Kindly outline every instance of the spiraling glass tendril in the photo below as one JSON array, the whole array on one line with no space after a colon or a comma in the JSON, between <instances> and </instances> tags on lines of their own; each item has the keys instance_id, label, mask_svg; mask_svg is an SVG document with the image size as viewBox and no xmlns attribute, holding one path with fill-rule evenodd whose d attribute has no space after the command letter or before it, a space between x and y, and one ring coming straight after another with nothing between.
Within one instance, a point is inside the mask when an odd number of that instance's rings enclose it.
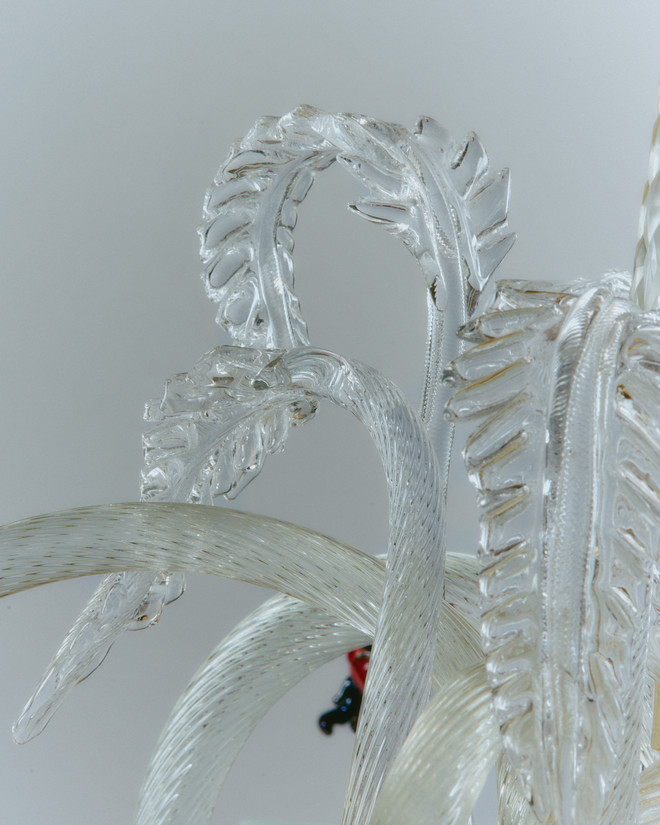
<instances>
[{"instance_id":1,"label":"spiraling glass tendril","mask_svg":"<svg viewBox=\"0 0 660 825\"><path fill-rule=\"evenodd\" d=\"M437 453L441 479L441 498L445 499L454 428L442 415L451 391L438 377L463 346L454 333L467 320L476 298L515 240L507 231L509 172L492 173L480 140L473 133L459 146L435 120L423 116L414 130L353 114L329 114L305 105L281 117L261 117L245 137L234 144L206 196L200 233L203 278L209 297L218 304L218 319L241 349L288 350L309 343L308 332L294 289L293 252L297 211L318 174L337 160L366 187L368 193L352 206L353 211L398 236L414 255L425 277L429 299L426 369L421 414ZM128 574L103 581L74 624L32 696L16 730L20 738L29 738L41 730L71 687L102 662L114 642L126 630L147 626L143 614L159 615L164 602L160 596L162 572L150 580ZM171 445L163 451L158 427L145 435L146 464L141 491L145 500L211 502L211 496L222 494L231 499L260 472L264 456L282 446L289 426L285 416L276 421L259 415L255 427L238 429L235 440L225 437L225 450L203 460L202 474L212 475L214 488L209 495L206 479L190 489L192 450L184 467ZM180 425L175 440L177 446L203 433L203 423L196 426ZM169 577L172 590L183 590L183 582ZM194 410L195 404L188 395L189 410L178 405L181 414ZM146 416L154 421L154 404ZM169 439L175 428L164 428Z\"/></svg>"},{"instance_id":2,"label":"spiraling glass tendril","mask_svg":"<svg viewBox=\"0 0 660 825\"><path fill-rule=\"evenodd\" d=\"M658 105L659 114L654 124L649 158L648 179L643 196L639 224L639 240L635 257L633 279L631 290L631 299L643 310L655 309L659 307L660 297L660 95Z\"/></svg>"},{"instance_id":3,"label":"spiraling glass tendril","mask_svg":"<svg viewBox=\"0 0 660 825\"><path fill-rule=\"evenodd\" d=\"M162 566L181 571L212 573L282 590L350 624L369 637L375 632L382 596L383 570L381 561L311 531L271 519L224 509L187 505L145 503L84 508L29 519L0 528L0 595L5 595L51 581L128 569L136 571ZM452 573L447 593L451 601L439 617L436 674L441 684L464 665L466 660L480 658L475 630L451 605L466 605L470 614L474 612L473 566L465 557L451 557L449 567Z\"/></svg>"},{"instance_id":4,"label":"spiraling glass tendril","mask_svg":"<svg viewBox=\"0 0 660 825\"><path fill-rule=\"evenodd\" d=\"M383 376L371 368L324 351L302 348L281 355L257 375L253 386L276 393L279 387L287 404L302 392L321 398L326 397L349 410L363 422L373 438L385 469L390 503L390 535L384 599L376 632L357 732L354 762L347 795L346 823L367 820L379 786L409 728L429 698L436 634L444 588L444 520L440 478L434 453L421 422L399 390ZM419 633L417 622L429 632Z\"/></svg>"},{"instance_id":5,"label":"spiraling glass tendril","mask_svg":"<svg viewBox=\"0 0 660 825\"><path fill-rule=\"evenodd\" d=\"M83 576L127 571L149 571L159 567L181 572L202 573L236 579L281 592L306 602L368 634L374 634L381 602L383 581L380 562L371 556L311 530L263 516L207 506L163 503L130 503L82 508L34 517L0 527L0 598L38 585ZM479 656L474 626L448 603L440 618L437 647L449 673L462 666L467 650Z\"/></svg>"},{"instance_id":6,"label":"spiraling glass tendril","mask_svg":"<svg viewBox=\"0 0 660 825\"><path fill-rule=\"evenodd\" d=\"M84 508L29 519L0 528L0 596L52 581L97 573L109 573L74 624L13 730L23 742L44 728L70 687L94 671L123 630L151 626L183 589L182 571L202 572L251 582L279 593L231 631L188 685L162 735L138 806L137 825L208 824L215 799L236 755L267 708L308 672L340 651L373 640L344 813L344 825L467 824L488 771L498 761L499 825L650 825L660 818L657 720L660 649L660 331L658 251L660 236L660 117L654 131L633 276L611 272L596 283L502 282L491 291L487 283L515 239L508 231L509 170L495 173L476 134L457 145L437 122L423 117L414 130L355 114L329 114L305 105L281 117L263 117L231 149L207 195L200 234L204 284L234 345L215 348L166 383L162 398L147 405L142 503ZM351 210L399 238L415 256L426 282L428 314L426 373L419 416L386 377L363 364L312 347L294 287L293 252L297 212L318 172L336 162L364 187ZM267 518L203 505L238 495L286 441L290 428L310 419L324 398L357 415L375 441L387 479L390 530L386 563L310 530ZM464 448L465 467L477 491L481 531L478 560L446 554L445 510L455 422L474 424Z\"/></svg>"},{"instance_id":7,"label":"spiraling glass tendril","mask_svg":"<svg viewBox=\"0 0 660 825\"><path fill-rule=\"evenodd\" d=\"M191 681L172 712L151 762L140 797L136 825L181 825L191 821L203 825L210 820L216 799L231 766L250 733L266 711L281 695L310 671L336 655L371 641L373 637L331 619L313 607L287 597L278 596L270 600L239 624L214 651ZM459 605L463 615L476 617L476 572L472 557L448 553L446 577L446 596L450 604ZM437 656L435 666L435 689L444 689L448 677L443 656ZM379 568L382 582L385 573L383 560ZM465 649L466 661L475 653Z\"/></svg>"},{"instance_id":8,"label":"spiraling glass tendril","mask_svg":"<svg viewBox=\"0 0 660 825\"><path fill-rule=\"evenodd\" d=\"M451 684L436 694L411 731L396 760L378 798L372 820L375 825L395 825L402 822L413 822L417 825L434 825L439 822L449 825L462 825L467 822L476 800L501 749L501 743L492 707L492 699L483 664L476 664L459 673Z\"/></svg>"},{"instance_id":9,"label":"spiraling glass tendril","mask_svg":"<svg viewBox=\"0 0 660 825\"><path fill-rule=\"evenodd\" d=\"M245 618L214 651L194 677L172 712L153 757L141 792L135 825L184 825L191 822L202 825L209 822L218 795L231 766L253 729L268 709L295 684L318 667L341 654L371 642L370 637L290 597L277 596Z\"/></svg>"}]
</instances>

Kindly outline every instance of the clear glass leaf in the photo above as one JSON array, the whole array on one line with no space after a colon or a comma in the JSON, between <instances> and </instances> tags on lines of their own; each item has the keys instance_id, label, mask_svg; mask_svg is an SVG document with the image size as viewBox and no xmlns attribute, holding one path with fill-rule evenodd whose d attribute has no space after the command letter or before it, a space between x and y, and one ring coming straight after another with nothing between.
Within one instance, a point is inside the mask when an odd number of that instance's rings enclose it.
<instances>
[{"instance_id":1,"label":"clear glass leaf","mask_svg":"<svg viewBox=\"0 0 660 825\"><path fill-rule=\"evenodd\" d=\"M636 787L645 716L646 656L654 566L657 562L660 468L653 423L659 420L660 406L655 339L659 318L653 313L641 314L627 299L630 277L614 274L597 283L554 286L503 282L484 313L467 332L478 345L457 360L448 375L459 387L449 409L451 415L479 419L466 448L467 469L480 494L482 533L483 646L508 759L540 822L577 823L635 821L638 801ZM510 381L513 371L530 371L526 381Z\"/></svg>"}]
</instances>

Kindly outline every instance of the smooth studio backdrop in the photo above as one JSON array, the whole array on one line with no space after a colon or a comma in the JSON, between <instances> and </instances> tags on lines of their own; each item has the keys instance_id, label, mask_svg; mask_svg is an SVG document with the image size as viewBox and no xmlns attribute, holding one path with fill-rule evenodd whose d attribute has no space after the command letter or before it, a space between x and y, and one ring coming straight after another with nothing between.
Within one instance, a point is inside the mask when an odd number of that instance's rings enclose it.
<instances>
[{"instance_id":1,"label":"smooth studio backdrop","mask_svg":"<svg viewBox=\"0 0 660 825\"><path fill-rule=\"evenodd\" d=\"M319 2L299 0L148 2L5 0L0 31L1 368L0 523L69 507L137 499L143 402L159 395L166 377L189 368L202 353L226 341L199 278L197 235L203 194L232 142L260 115L285 113L304 101L331 111L357 111L412 126L420 114L435 116L458 138L476 129L496 168L512 168L511 224L519 239L497 275L552 279L595 278L608 269L631 267L660 71L660 6L656 0L559 2ZM0 759L2 822L8 825L116 825L129 823L144 770L166 716L195 669L236 622L269 594L236 583L192 578L185 596L168 610L158 626L118 643L100 670L76 690L40 738L20 748L10 741L10 726L94 584L85 579L46 587L0 601ZM414 396L423 366L425 307L423 283L412 258L396 241L345 211L357 189L339 168L320 177L300 212L295 255L297 289L314 343L375 365ZM266 717L231 773L213 821L234 825L246 819L330 825L339 821L353 734L342 728L329 740L316 731L316 716L327 708L347 669L338 661L305 682ZM387 514L384 478L368 435L349 415L325 405L313 422L291 433L286 452L268 460L265 470L234 505L310 526L375 553L387 547ZM458 462L450 498L450 546L473 552L476 540L473 499ZM485 798L477 825L495 821L492 799Z\"/></svg>"}]
</instances>

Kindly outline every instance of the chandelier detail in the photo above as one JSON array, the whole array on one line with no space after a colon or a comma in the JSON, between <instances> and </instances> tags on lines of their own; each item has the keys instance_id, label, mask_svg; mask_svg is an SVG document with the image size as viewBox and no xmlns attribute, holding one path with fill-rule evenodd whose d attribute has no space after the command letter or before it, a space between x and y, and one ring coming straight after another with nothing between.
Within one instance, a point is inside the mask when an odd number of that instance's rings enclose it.
<instances>
[{"instance_id":1,"label":"chandelier detail","mask_svg":"<svg viewBox=\"0 0 660 825\"><path fill-rule=\"evenodd\" d=\"M141 503L89 507L40 516L0 527L0 596L70 577L107 574L63 641L13 729L17 742L39 735L71 688L96 669L125 630L150 626L183 591L186 570L240 579L278 592L231 631L195 675L173 710L151 760L137 807L135 825L204 825L233 762L264 713L303 676L342 653L372 644L345 805L343 825L466 825L489 772L497 768L500 825L649 825L660 821L660 598L656 589L660 533L660 275L658 271L660 140L656 122L633 275L609 272L599 281L556 284L491 279L515 239L508 229L509 173L494 171L476 134L459 145L432 118L422 118L414 130L352 114L332 115L304 106L280 118L263 118L231 149L206 197L200 236L206 290L233 345L217 347L166 382L162 398L147 404ZM389 379L365 364L313 347L294 289L292 253L297 212L317 174L336 162L358 181L364 193L350 209L401 239L418 261L426 288L428 315L425 381L417 411ZM322 400L344 407L364 424L375 443L388 481L390 534L387 558L377 558L312 531L274 519L211 506L219 496L232 500L259 474L267 457L283 448L291 428L310 421ZM448 553L445 546L446 496L456 421L470 423L462 454L479 502L480 552Z\"/></svg>"}]
</instances>

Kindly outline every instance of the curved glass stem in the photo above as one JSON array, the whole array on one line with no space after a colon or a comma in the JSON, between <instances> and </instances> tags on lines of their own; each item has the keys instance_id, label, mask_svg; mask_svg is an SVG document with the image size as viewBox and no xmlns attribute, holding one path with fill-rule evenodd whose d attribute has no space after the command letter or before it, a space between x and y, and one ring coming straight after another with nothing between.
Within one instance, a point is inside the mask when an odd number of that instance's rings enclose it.
<instances>
[{"instance_id":1,"label":"curved glass stem","mask_svg":"<svg viewBox=\"0 0 660 825\"><path fill-rule=\"evenodd\" d=\"M285 353L262 372L261 377L267 386L295 387L332 400L358 417L367 427L378 450L386 473L390 506L390 533L385 590L374 641L357 731L355 750L345 809L345 825L367 822L380 786L402 742L429 698L436 637L444 588L444 506L441 481L433 450L422 423L399 390L383 376L369 367L323 351L306 348Z\"/></svg>"}]
</instances>

